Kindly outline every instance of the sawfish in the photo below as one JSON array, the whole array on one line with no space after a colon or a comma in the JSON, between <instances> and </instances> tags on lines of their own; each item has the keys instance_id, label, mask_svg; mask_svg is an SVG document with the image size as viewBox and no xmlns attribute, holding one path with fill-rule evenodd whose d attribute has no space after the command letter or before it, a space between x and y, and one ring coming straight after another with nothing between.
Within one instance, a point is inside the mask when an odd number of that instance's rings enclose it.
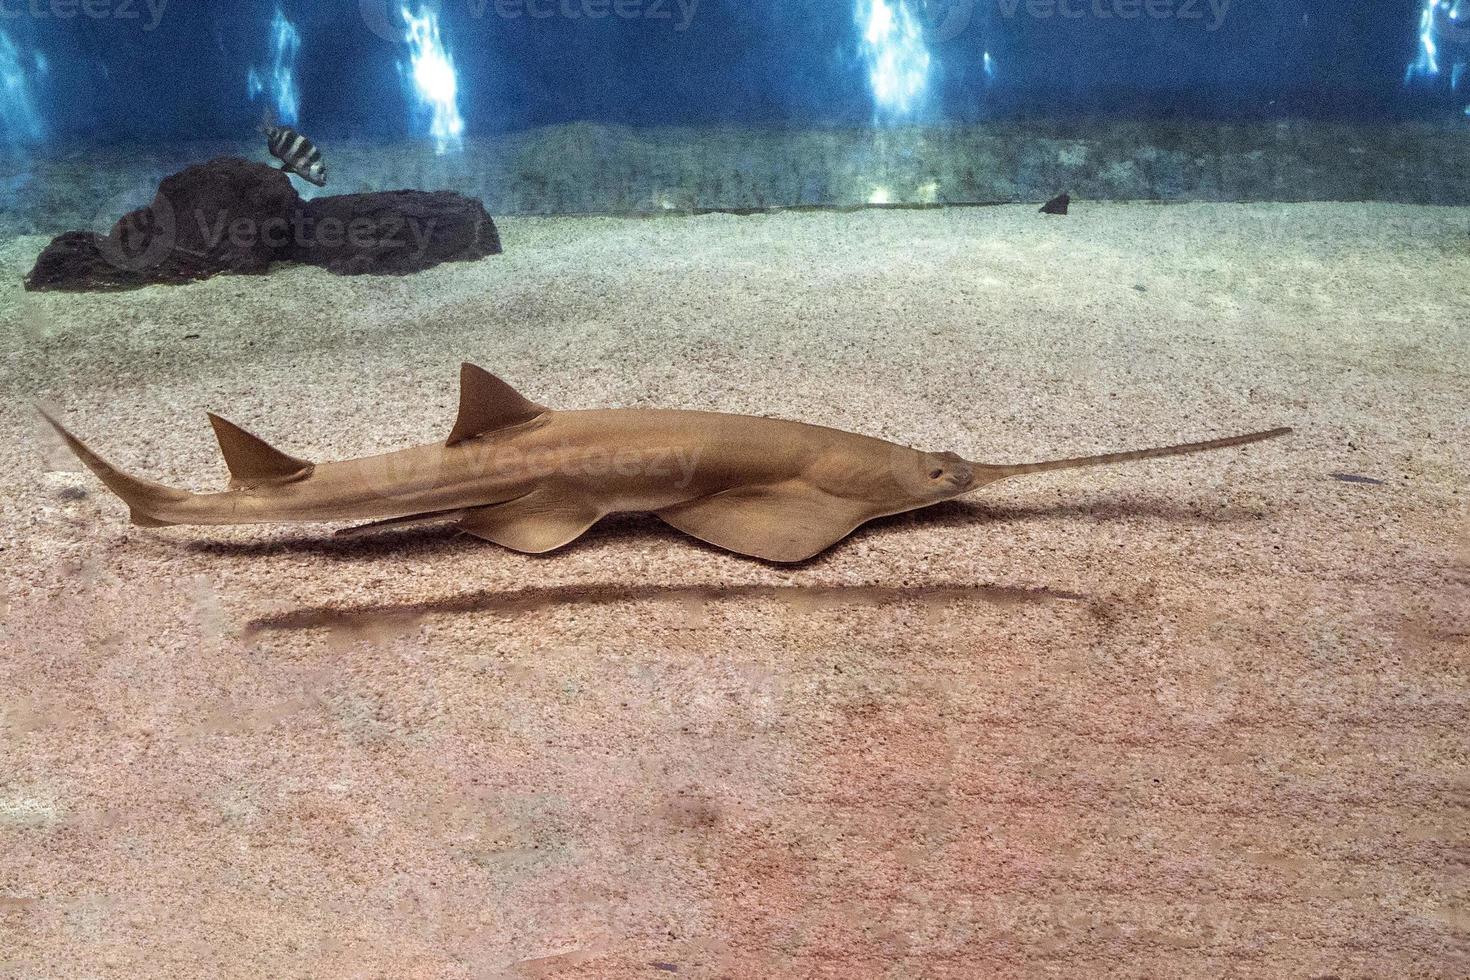
<instances>
[{"instance_id":1,"label":"sawfish","mask_svg":"<svg viewBox=\"0 0 1470 980\"><path fill-rule=\"evenodd\" d=\"M480 367L464 364L457 420L446 440L362 459L316 464L288 454L218 415L209 416L231 478L227 491L208 493L187 492L125 473L108 463L53 418L45 416L80 460L129 507L134 524L151 527L299 522L367 522L338 533L363 534L389 528L439 523L522 553L543 554L572 543L607 514L649 511L683 533L738 554L780 563L804 562L829 548L871 520L931 506L1019 475L1138 461L1241 446L1289 433L1287 428L1165 447L1021 464L985 464L830 428L784 420L698 411L639 409L556 411L535 403Z\"/></svg>"}]
</instances>

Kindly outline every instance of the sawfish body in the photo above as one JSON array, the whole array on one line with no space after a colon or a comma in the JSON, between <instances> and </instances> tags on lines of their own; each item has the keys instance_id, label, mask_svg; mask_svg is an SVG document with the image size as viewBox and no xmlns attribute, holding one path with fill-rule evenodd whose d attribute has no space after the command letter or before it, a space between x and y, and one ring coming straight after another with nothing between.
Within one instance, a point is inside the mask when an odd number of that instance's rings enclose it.
<instances>
[{"instance_id":1,"label":"sawfish body","mask_svg":"<svg viewBox=\"0 0 1470 980\"><path fill-rule=\"evenodd\" d=\"M479 367L463 366L459 419L447 441L356 460L314 464L281 452L222 418L210 416L233 479L229 491L193 494L127 475L103 460L53 419L52 423L86 465L130 506L135 524L152 526L351 521L375 522L344 534L425 523L453 523L468 533L522 552L544 553L569 544L608 513L651 512L685 533L740 554L781 562L799 562L820 553L869 520L929 506L1022 473L1114 463L1238 446L1286 433L1286 429L1171 447L1039 463L1007 465L973 463L951 453L928 453L866 436L789 421L705 412L637 409L558 412L533 403Z\"/></svg>"}]
</instances>

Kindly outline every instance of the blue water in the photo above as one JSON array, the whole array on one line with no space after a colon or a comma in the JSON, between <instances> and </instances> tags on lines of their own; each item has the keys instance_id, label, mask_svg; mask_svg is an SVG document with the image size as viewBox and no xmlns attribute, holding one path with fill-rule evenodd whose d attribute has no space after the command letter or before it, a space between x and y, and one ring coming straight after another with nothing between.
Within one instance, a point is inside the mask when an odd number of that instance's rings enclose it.
<instances>
[{"instance_id":1,"label":"blue water","mask_svg":"<svg viewBox=\"0 0 1470 980\"><path fill-rule=\"evenodd\" d=\"M1178 118L1454 119L1470 104L1470 77L1461 76L1470 40L1453 5L1435 0L925 0L445 0L408 6L409 14L433 19L464 135L490 134L570 121L655 125L779 124L805 126L1076 115ZM3 138L9 146L80 137L108 140L231 138L249 132L266 106L317 134L431 138L435 115L415 86L408 26L399 0L0 0L0 73L5 83ZM1435 64L1426 64L1422 26L1430 12ZM875 48L867 34L878 21L891 28Z\"/></svg>"}]
</instances>

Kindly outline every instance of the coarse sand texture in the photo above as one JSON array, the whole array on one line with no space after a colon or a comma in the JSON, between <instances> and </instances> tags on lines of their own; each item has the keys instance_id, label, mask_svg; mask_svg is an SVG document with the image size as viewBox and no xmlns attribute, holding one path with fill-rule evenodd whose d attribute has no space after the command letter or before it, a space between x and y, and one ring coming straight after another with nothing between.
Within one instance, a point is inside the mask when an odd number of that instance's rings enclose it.
<instances>
[{"instance_id":1,"label":"coarse sand texture","mask_svg":"<svg viewBox=\"0 0 1470 980\"><path fill-rule=\"evenodd\" d=\"M660 218L511 218L500 222L505 255L399 278L337 276L308 266L118 294L26 294L18 284L47 239L0 238L0 976L871 977L1461 977L1470 974L1467 709L1470 210L1393 205L1074 205L1066 218L1023 207ZM480 363L538 402L559 408L662 407L780 416L997 463L1071 456L1294 426L1293 436L1223 453L1013 479L975 497L872 524L812 562L785 568L702 546L647 516L613 517L566 550L538 559L434 527L342 541L330 525L145 529L47 432L37 401L128 472L192 490L222 489L227 479L204 412L217 411L303 460L355 458L441 438L454 423L460 361Z\"/></svg>"}]
</instances>

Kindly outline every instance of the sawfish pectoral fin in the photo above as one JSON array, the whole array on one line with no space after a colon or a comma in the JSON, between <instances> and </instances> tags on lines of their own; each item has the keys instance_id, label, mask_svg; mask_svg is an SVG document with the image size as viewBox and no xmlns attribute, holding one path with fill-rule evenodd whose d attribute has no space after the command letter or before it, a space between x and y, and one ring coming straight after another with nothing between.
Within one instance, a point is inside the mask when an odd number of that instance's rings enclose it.
<instances>
[{"instance_id":1,"label":"sawfish pectoral fin","mask_svg":"<svg viewBox=\"0 0 1470 980\"><path fill-rule=\"evenodd\" d=\"M466 533L522 553L541 554L556 550L579 538L605 515L605 511L585 495L552 487L541 487L513 501L467 511L456 525Z\"/></svg>"},{"instance_id":2,"label":"sawfish pectoral fin","mask_svg":"<svg viewBox=\"0 0 1470 980\"><path fill-rule=\"evenodd\" d=\"M810 559L843 539L876 515L868 504L834 496L799 479L778 484L736 488L656 512L661 519L682 532L729 551L774 562L793 563Z\"/></svg>"}]
</instances>

